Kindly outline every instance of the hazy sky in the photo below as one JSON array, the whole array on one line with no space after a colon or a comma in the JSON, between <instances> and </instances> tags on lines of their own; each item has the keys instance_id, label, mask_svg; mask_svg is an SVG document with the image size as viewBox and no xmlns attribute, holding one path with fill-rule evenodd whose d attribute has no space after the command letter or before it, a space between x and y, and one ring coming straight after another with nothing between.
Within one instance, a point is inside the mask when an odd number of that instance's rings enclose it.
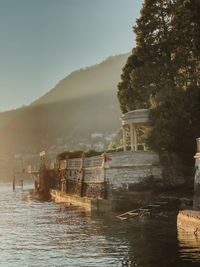
<instances>
[{"instance_id":1,"label":"hazy sky","mask_svg":"<svg viewBox=\"0 0 200 267\"><path fill-rule=\"evenodd\" d=\"M99 63L106 58L110 56L131 51L135 44L135 37L132 31L132 27L139 16L143 0L0 0L0 111L28 104L48 91L52 88L63 78L73 71L82 68Z\"/></svg>"}]
</instances>

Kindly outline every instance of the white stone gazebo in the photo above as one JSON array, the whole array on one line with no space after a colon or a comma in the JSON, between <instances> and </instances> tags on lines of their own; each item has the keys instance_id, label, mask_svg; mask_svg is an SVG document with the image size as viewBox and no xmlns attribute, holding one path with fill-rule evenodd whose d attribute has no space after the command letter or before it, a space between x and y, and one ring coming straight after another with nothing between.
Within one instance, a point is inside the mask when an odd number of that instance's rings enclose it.
<instances>
[{"instance_id":1,"label":"white stone gazebo","mask_svg":"<svg viewBox=\"0 0 200 267\"><path fill-rule=\"evenodd\" d=\"M123 148L125 152L126 150L126 126L129 126L130 128L131 146L131 151L137 151L138 142L137 139L137 130L136 132L137 127L139 127L143 126L148 122L148 118L149 110L147 109L136 109L138 110L133 110L122 115L120 119L121 119L123 130Z\"/></svg>"}]
</instances>

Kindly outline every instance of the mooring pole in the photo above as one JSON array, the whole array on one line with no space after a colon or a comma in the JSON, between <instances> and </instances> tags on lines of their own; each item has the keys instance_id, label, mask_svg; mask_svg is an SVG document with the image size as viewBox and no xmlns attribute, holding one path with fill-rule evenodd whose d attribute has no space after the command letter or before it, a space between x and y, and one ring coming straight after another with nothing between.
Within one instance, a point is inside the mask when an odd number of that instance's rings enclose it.
<instances>
[{"instance_id":1,"label":"mooring pole","mask_svg":"<svg viewBox=\"0 0 200 267\"><path fill-rule=\"evenodd\" d=\"M13 177L13 192L15 192L15 174Z\"/></svg>"},{"instance_id":2,"label":"mooring pole","mask_svg":"<svg viewBox=\"0 0 200 267\"><path fill-rule=\"evenodd\" d=\"M34 184L35 192L38 192L38 177L35 173L34 178Z\"/></svg>"},{"instance_id":3,"label":"mooring pole","mask_svg":"<svg viewBox=\"0 0 200 267\"><path fill-rule=\"evenodd\" d=\"M23 182L25 175L25 169L26 168L22 168L22 177L20 181L21 189L22 191L23 189ZM23 167L23 165L21 166Z\"/></svg>"},{"instance_id":4,"label":"mooring pole","mask_svg":"<svg viewBox=\"0 0 200 267\"><path fill-rule=\"evenodd\" d=\"M23 190L23 179L21 179L20 182L21 186L21 190Z\"/></svg>"},{"instance_id":5,"label":"mooring pole","mask_svg":"<svg viewBox=\"0 0 200 267\"><path fill-rule=\"evenodd\" d=\"M84 178L85 174L84 169L85 165L84 167L85 163L85 156L86 155L82 154L81 161L81 165L80 169L81 175L81 189L80 196L83 197L84 195Z\"/></svg>"}]
</instances>

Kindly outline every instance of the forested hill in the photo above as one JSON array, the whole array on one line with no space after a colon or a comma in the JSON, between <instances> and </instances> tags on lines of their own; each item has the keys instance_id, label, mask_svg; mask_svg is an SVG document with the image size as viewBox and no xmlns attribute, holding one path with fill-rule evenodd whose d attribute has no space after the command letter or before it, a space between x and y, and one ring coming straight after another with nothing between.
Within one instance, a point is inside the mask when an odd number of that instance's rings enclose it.
<instances>
[{"instance_id":1,"label":"forested hill","mask_svg":"<svg viewBox=\"0 0 200 267\"><path fill-rule=\"evenodd\" d=\"M53 103L58 101L69 100L92 94L103 92L110 90L116 92L117 85L120 79L120 76L122 72L122 68L124 65L129 55L130 54L125 54L121 55L115 56L110 57L106 60L101 63L94 66L89 67L73 72L62 80L51 90L46 94L31 104L33 105Z\"/></svg>"},{"instance_id":2,"label":"forested hill","mask_svg":"<svg viewBox=\"0 0 200 267\"><path fill-rule=\"evenodd\" d=\"M1 152L28 153L42 149L46 149L56 144L56 140L61 138L68 142L74 142L76 143L86 141L90 142L89 138L93 132L99 132L107 134L117 130L120 126L120 110L117 98L117 83L119 82L121 73L129 54L114 56L97 65L74 72L61 81L50 91L45 95L34 102L29 106L8 112L0 113L0 140Z\"/></svg>"}]
</instances>

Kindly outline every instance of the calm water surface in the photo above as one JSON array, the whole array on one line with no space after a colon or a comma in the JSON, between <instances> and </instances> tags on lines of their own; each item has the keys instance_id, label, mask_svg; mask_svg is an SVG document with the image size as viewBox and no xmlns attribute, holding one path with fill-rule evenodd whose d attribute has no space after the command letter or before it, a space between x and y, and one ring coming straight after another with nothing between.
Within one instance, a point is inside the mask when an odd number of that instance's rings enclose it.
<instances>
[{"instance_id":1,"label":"calm water surface","mask_svg":"<svg viewBox=\"0 0 200 267\"><path fill-rule=\"evenodd\" d=\"M30 186L26 186L22 193L18 188L14 194L11 190L11 186L0 184L0 266L70 266L128 266L151 267L163 267L200 266L200 241L192 236L180 230L176 230L176 223L174 219L155 219L131 220L127 222L122 222L115 218L115 214L91 214L72 206L68 207L50 202L42 202L37 200L33 200L27 197Z\"/></svg>"}]
</instances>

